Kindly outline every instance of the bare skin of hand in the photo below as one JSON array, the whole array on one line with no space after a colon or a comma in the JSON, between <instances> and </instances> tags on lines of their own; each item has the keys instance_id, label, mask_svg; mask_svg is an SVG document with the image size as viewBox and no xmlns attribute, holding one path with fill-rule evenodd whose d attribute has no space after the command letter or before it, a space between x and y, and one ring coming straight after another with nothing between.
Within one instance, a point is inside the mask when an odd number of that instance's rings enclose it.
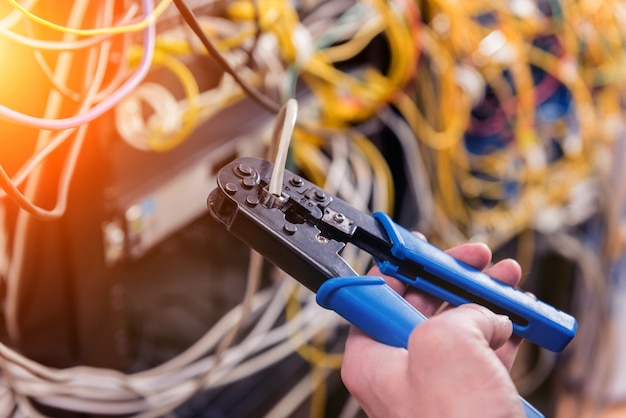
<instances>
[{"instance_id":1,"label":"bare skin of hand","mask_svg":"<svg viewBox=\"0 0 626 418\"><path fill-rule=\"evenodd\" d=\"M444 306L440 300L413 289L408 290L400 280L383 276L390 286L430 319L416 328L411 335L407 350L378 343L353 327L347 340L341 374L344 383L370 418L416 417L454 418L458 417L505 418L525 417L519 397L509 373L521 342L519 338L512 336L512 324L508 318L493 313L486 308L472 304L452 308ZM483 270L490 264L492 255L488 247L482 244L464 244L446 251L453 257L475 268ZM484 271L487 275L515 287L521 278L521 268L516 261L509 259L499 262ZM374 268L368 275L381 275Z\"/></svg>"}]
</instances>

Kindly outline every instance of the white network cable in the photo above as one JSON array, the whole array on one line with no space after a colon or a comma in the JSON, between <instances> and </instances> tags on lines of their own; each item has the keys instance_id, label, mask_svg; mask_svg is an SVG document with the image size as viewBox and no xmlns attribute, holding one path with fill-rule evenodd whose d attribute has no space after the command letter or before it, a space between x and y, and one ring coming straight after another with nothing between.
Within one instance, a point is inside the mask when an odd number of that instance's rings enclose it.
<instances>
[{"instance_id":1,"label":"white network cable","mask_svg":"<svg viewBox=\"0 0 626 418\"><path fill-rule=\"evenodd\" d=\"M274 196L281 196L282 192L282 187L286 162L290 143L296 123L298 108L298 102L294 99L290 99L280 108L274 128L272 136L272 147L275 151L274 158L274 165L269 186L269 193Z\"/></svg>"},{"instance_id":2,"label":"white network cable","mask_svg":"<svg viewBox=\"0 0 626 418\"><path fill-rule=\"evenodd\" d=\"M322 315L311 294L307 294L307 301L297 317L277 327L275 323L296 282L283 280L273 296L271 288L255 294L251 313L255 315L264 310L258 324L241 342L227 350L221 362L213 365L212 357L200 357L217 344L222 336L240 319L241 306L226 314L207 336L180 356L187 361L182 365L177 357L171 362L150 370L132 375L126 375L112 370L83 367L57 370L48 368L27 359L5 346L0 346L0 356L3 360L5 383L10 379L11 390L24 397L32 398L43 404L68 410L83 412L117 414L129 414L145 412L166 406L175 401L184 401L197 391L193 383L195 378L213 368L210 379L202 389L217 387L243 379L283 359L321 330L336 323L339 319L333 315Z\"/></svg>"}]
</instances>

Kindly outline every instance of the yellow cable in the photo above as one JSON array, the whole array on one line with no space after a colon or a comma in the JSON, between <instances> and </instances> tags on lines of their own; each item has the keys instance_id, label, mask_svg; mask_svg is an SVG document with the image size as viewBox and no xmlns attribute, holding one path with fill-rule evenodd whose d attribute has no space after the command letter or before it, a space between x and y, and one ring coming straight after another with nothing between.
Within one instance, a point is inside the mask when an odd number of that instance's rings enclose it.
<instances>
[{"instance_id":1,"label":"yellow cable","mask_svg":"<svg viewBox=\"0 0 626 418\"><path fill-rule=\"evenodd\" d=\"M323 53L330 62L335 62L346 61L355 57L367 47L373 39L385 29L387 23L382 20L370 19L370 21L366 22L352 38L341 44L331 46L323 50Z\"/></svg>"},{"instance_id":2,"label":"yellow cable","mask_svg":"<svg viewBox=\"0 0 626 418\"><path fill-rule=\"evenodd\" d=\"M518 232L531 225L533 213L540 210L544 201L554 205L567 203L572 186L590 172L594 147L614 136L611 123L599 127L596 115L601 114L613 117L620 114L620 105L625 77L615 69L626 67L626 60L621 45L626 37L623 30L616 30L614 13L607 12L615 2L562 2L563 20L556 14L551 18L515 14L505 5L482 1L467 3L439 0L428 2L425 28L421 48L431 58L430 83L422 71L415 102L397 93L395 104L411 125L422 144L427 146L425 162L431 164L432 182L436 185L436 207L465 228L467 233L483 230L499 236ZM515 143L486 155L469 155L462 142L471 108L456 112L460 90L454 84L456 79L448 71L459 62L472 65L492 88L506 115L506 123L513 129ZM533 169L533 155L524 150L530 145L537 146L540 153L545 145L537 141L542 134L534 119L537 103L530 71L531 65L540 68L560 81L572 94L580 129L581 147L572 149L566 148L572 137L565 119L549 122L552 135L549 140L559 141L566 151L566 157L556 161L545 160L546 166ZM480 42L494 30L500 30L515 59L508 61L496 61L486 54L481 61L474 61ZM552 36L563 46L558 57L533 45L535 38ZM495 17L489 24L482 26L475 17L487 15ZM507 189L507 181L514 182L518 190L513 196ZM457 126L456 135L439 135L449 132L452 121ZM479 199L486 198L495 201L492 207L482 205ZM583 50L578 42L586 36L590 36ZM594 29L583 34L584 24L590 23ZM475 172L481 172L494 179L476 177ZM613 83L610 89L590 89L600 86L607 87ZM571 179L565 183L556 179ZM576 25L566 25L574 20Z\"/></svg>"},{"instance_id":3,"label":"yellow cable","mask_svg":"<svg viewBox=\"0 0 626 418\"><path fill-rule=\"evenodd\" d=\"M185 140L197 125L199 110L198 98L199 96L199 88L193 74L189 68L172 56L165 53L160 50L156 50L153 59L153 64L157 66L162 66L166 68L176 75L182 84L187 100L187 107L183 114L183 123L181 128L173 134L169 135L157 132L150 132L148 139L148 145L151 150L162 152L170 150L178 145ZM134 47L129 53L131 62L136 62L141 55L140 47Z\"/></svg>"},{"instance_id":4,"label":"yellow cable","mask_svg":"<svg viewBox=\"0 0 626 418\"><path fill-rule=\"evenodd\" d=\"M382 106L389 102L394 93L403 87L414 72L417 48L415 47L413 33L409 28L406 18L398 13L388 4L380 0L372 0L368 2L375 9L382 20L383 24L363 28L356 37L344 44L317 51L304 66L301 76L320 101L325 118L325 123L334 126L343 126L347 123L364 120L370 117ZM337 59L346 59L362 50L366 43L383 29L390 47L390 60L388 74L383 75L373 68L368 68L358 73L347 74L333 66L333 61Z\"/></svg>"},{"instance_id":5,"label":"yellow cable","mask_svg":"<svg viewBox=\"0 0 626 418\"><path fill-rule=\"evenodd\" d=\"M312 388L309 418L324 418L326 415L327 392L326 377L326 368L319 366L320 359L317 357L311 365ZM326 341L326 333L323 329L319 334L313 337L313 345L321 352L327 355L324 349L324 345Z\"/></svg>"},{"instance_id":6,"label":"yellow cable","mask_svg":"<svg viewBox=\"0 0 626 418\"><path fill-rule=\"evenodd\" d=\"M417 49L411 32L408 26L406 18L400 14L392 7L393 3L390 4L381 0L372 0L376 9L377 9L387 24L386 32L391 51L390 52L390 62L387 77L392 88L397 89L403 87L413 73L416 62Z\"/></svg>"},{"instance_id":7,"label":"yellow cable","mask_svg":"<svg viewBox=\"0 0 626 418\"><path fill-rule=\"evenodd\" d=\"M460 91L456 101L460 103L459 109L451 108L450 112L455 114L450 123L443 130L439 131L435 130L420 111L414 102L403 92L396 92L394 103L403 115L417 137L425 144L432 149L441 151L452 147L458 144L461 140L469 118L470 102Z\"/></svg>"},{"instance_id":8,"label":"yellow cable","mask_svg":"<svg viewBox=\"0 0 626 418\"><path fill-rule=\"evenodd\" d=\"M195 51L187 40L179 39L172 39L164 37L158 37L156 41L156 47L164 52L171 53L177 55L183 55L190 54ZM254 28L249 27L234 35L214 40L214 42L217 48L222 51L227 51L242 46L245 41L251 39L255 32ZM206 49L202 48L201 51L206 54L207 53Z\"/></svg>"},{"instance_id":9,"label":"yellow cable","mask_svg":"<svg viewBox=\"0 0 626 418\"><path fill-rule=\"evenodd\" d=\"M274 34L278 42L278 50L286 63L293 63L296 59L298 51L294 42L293 35L300 22L298 15L293 6L289 1L281 0L256 0L256 8L251 1L236 0L228 5L227 12L227 16L236 21L252 21L256 20L262 32L268 32ZM258 12L258 16L254 14Z\"/></svg>"},{"instance_id":10,"label":"yellow cable","mask_svg":"<svg viewBox=\"0 0 626 418\"><path fill-rule=\"evenodd\" d=\"M337 69L331 64L323 60L320 55L312 57L305 67L306 71L324 82L322 83L313 83L309 77L304 74L303 79L309 81L309 85L314 92L322 101L324 114L328 118L327 123L336 120L338 126L344 126L346 122L363 119L371 114L371 109L378 107L381 103L380 97L386 93L386 87L381 88L376 84L367 84Z\"/></svg>"},{"instance_id":11,"label":"yellow cable","mask_svg":"<svg viewBox=\"0 0 626 418\"><path fill-rule=\"evenodd\" d=\"M307 138L300 130L296 129L293 140L292 147L293 157L295 164L299 167L306 173L308 178L316 185L321 186L325 183L326 175L324 164L321 162L319 154L319 148L308 140L304 138Z\"/></svg>"},{"instance_id":12,"label":"yellow cable","mask_svg":"<svg viewBox=\"0 0 626 418\"><path fill-rule=\"evenodd\" d=\"M119 34L140 31L155 23L156 21L171 4L173 0L162 0L149 15L137 23L113 27L102 28L84 29L71 28L51 22L36 15L19 4L17 0L5 0L28 18L39 24L54 30L79 36L85 36L106 35Z\"/></svg>"}]
</instances>

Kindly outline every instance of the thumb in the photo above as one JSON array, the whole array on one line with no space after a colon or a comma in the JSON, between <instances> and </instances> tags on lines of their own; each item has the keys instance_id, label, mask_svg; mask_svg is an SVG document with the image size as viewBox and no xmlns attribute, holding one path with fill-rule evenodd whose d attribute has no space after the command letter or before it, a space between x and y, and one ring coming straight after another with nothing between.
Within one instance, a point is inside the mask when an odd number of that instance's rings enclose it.
<instances>
[{"instance_id":1,"label":"thumb","mask_svg":"<svg viewBox=\"0 0 626 418\"><path fill-rule=\"evenodd\" d=\"M440 342L446 341L445 345L455 345L459 343L463 345L475 343L487 346L494 350L500 347L508 341L512 334L512 323L507 316L496 314L484 307L476 304L466 304L447 310L433 317L428 321L416 328L411 337L408 345L419 344L419 339L428 338L435 338Z\"/></svg>"},{"instance_id":2,"label":"thumb","mask_svg":"<svg viewBox=\"0 0 626 418\"><path fill-rule=\"evenodd\" d=\"M462 316L462 318L458 318L459 321L467 323L468 326L477 328L492 349L496 349L500 347L509 340L512 334L512 322L508 316L496 314L487 308L474 304L461 305L454 316Z\"/></svg>"},{"instance_id":3,"label":"thumb","mask_svg":"<svg viewBox=\"0 0 626 418\"><path fill-rule=\"evenodd\" d=\"M478 305L468 304L447 310L418 326L411 335L409 343L409 374L412 386L423 388L419 395L422 403L435 402L441 410L446 409L446 413L431 411L425 416L519 416L521 406L516 389L507 369L494 350L504 344L509 338L512 332L512 324L507 317L495 314L486 308ZM454 402L450 402L450 394L454 394ZM492 410L483 410L487 404Z\"/></svg>"}]
</instances>

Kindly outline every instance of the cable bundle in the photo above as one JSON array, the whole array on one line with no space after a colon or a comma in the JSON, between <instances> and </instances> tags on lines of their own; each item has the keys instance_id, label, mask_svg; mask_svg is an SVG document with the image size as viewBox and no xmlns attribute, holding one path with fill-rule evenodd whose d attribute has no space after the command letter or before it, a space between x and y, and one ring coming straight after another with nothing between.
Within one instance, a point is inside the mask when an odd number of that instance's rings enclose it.
<instances>
[{"instance_id":1,"label":"cable bundle","mask_svg":"<svg viewBox=\"0 0 626 418\"><path fill-rule=\"evenodd\" d=\"M600 2L593 14L585 7L566 2L535 2L520 1L496 5L486 2L463 4L445 1L432 1L421 4L425 24L420 31L421 62L413 93L396 101L398 108L412 127L423 149L425 164L429 168L431 185L439 214L429 214L430 227L447 246L469 238L487 240L494 248L525 230L559 224L565 227L577 224L590 215L584 204L580 212L581 187L598 172L597 160L619 137L621 129L613 118L619 114L621 82L614 71L624 55L618 39L623 39L623 30L614 16L609 16L610 2ZM560 213L557 218L543 219L551 213ZM591 185L585 192L598 196ZM610 124L603 123L605 116L612 120Z\"/></svg>"}]
</instances>

